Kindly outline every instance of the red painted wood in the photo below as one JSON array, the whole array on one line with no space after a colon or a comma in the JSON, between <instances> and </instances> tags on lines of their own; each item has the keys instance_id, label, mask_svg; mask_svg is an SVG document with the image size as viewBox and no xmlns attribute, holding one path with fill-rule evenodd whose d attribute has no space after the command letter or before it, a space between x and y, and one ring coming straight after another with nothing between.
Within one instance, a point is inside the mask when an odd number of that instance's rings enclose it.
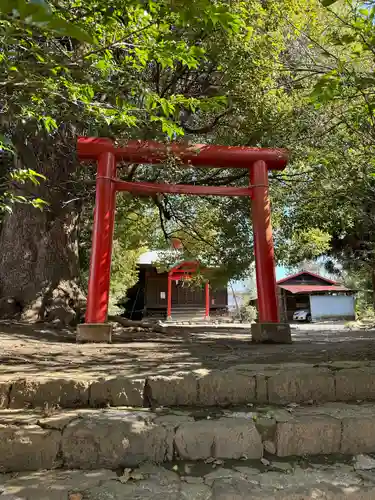
<instances>
[{"instance_id":1,"label":"red painted wood","mask_svg":"<svg viewBox=\"0 0 375 500\"><path fill-rule=\"evenodd\" d=\"M223 146L200 145L188 146L178 144L164 144L153 142L132 141L124 148L115 148L111 140L100 138L80 138L78 140L77 150L79 159L89 159L98 161L96 192L96 205L93 230L93 239L86 318L86 322L95 323L104 323L107 318L113 230L115 210L115 191L128 191L138 194L151 194L162 193L231 196L253 196L252 211L259 310L259 321L264 322L279 322L275 280L274 255L270 217L270 204L268 196L268 169L281 170L285 168L289 156L286 150ZM250 186L243 188L224 186L201 186L143 183L130 183L116 179L116 161L158 164L163 163L170 154L177 156L182 164L205 167L246 168L250 169ZM168 280L168 317L171 316L172 296L172 274Z\"/></svg>"},{"instance_id":2,"label":"red painted wood","mask_svg":"<svg viewBox=\"0 0 375 500\"><path fill-rule=\"evenodd\" d=\"M267 166L264 161L258 161L250 170L250 182L253 187L253 193L251 209L252 213L254 248L256 268L256 275L258 302L259 321L263 323L272 322L279 322L279 317L276 286L274 250L272 234L270 201L268 191L268 175Z\"/></svg>"},{"instance_id":3,"label":"red painted wood","mask_svg":"<svg viewBox=\"0 0 375 500\"><path fill-rule=\"evenodd\" d=\"M167 300L167 319L171 319L172 303L172 280L171 276L168 275L168 281Z\"/></svg>"},{"instance_id":4,"label":"red painted wood","mask_svg":"<svg viewBox=\"0 0 375 500\"><path fill-rule=\"evenodd\" d=\"M116 163L114 154L110 152L99 154L98 163L98 172L96 184L96 197L94 219L92 238L92 246L87 301L86 315L85 319L86 323L104 323L107 319L110 280L110 274L115 206L115 198L116 194L115 185L110 179L116 176Z\"/></svg>"},{"instance_id":5,"label":"red painted wood","mask_svg":"<svg viewBox=\"0 0 375 500\"><path fill-rule=\"evenodd\" d=\"M180 262L176 264L173 268L171 268L169 272L172 273L175 271L182 270L180 269L190 268L196 270L199 266L200 265L198 261L180 261Z\"/></svg>"},{"instance_id":6,"label":"red painted wood","mask_svg":"<svg viewBox=\"0 0 375 500\"><path fill-rule=\"evenodd\" d=\"M191 274L195 274L195 270L192 270L190 271L178 273L174 273L170 275L170 279L177 281L183 279L191 279Z\"/></svg>"},{"instance_id":7,"label":"red painted wood","mask_svg":"<svg viewBox=\"0 0 375 500\"><path fill-rule=\"evenodd\" d=\"M141 163L158 164L162 163L173 153L183 164L204 167L247 168L256 161L261 160L266 161L269 169L274 170L283 170L286 166L288 159L288 151L281 149L252 148L241 146L222 146L201 144L189 146L181 144L167 144L150 141L130 141L124 148L115 148L112 142L108 139L103 138L79 137L77 148L78 158L95 160L101 152L105 151L114 153L118 161Z\"/></svg>"},{"instance_id":8,"label":"red painted wood","mask_svg":"<svg viewBox=\"0 0 375 500\"><path fill-rule=\"evenodd\" d=\"M205 317L207 320L210 316L210 293L209 282L206 282L205 285Z\"/></svg>"},{"instance_id":9,"label":"red painted wood","mask_svg":"<svg viewBox=\"0 0 375 500\"><path fill-rule=\"evenodd\" d=\"M197 195L202 196L202 195L225 196L251 196L251 188L247 187L215 186L201 186L177 184L164 184L141 182L129 182L117 180L115 181L116 191L122 191L131 192L135 194L150 195L160 193L183 194Z\"/></svg>"}]
</instances>

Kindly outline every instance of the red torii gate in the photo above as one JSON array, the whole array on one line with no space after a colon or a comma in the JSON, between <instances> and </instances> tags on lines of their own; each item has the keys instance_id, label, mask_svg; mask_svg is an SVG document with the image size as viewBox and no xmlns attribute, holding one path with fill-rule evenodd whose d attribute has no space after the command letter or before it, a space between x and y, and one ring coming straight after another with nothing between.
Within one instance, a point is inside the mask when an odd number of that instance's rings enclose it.
<instances>
[{"instance_id":1,"label":"red torii gate","mask_svg":"<svg viewBox=\"0 0 375 500\"><path fill-rule=\"evenodd\" d=\"M168 273L167 306L167 319L172 319L172 281L178 281L181 279L190 279L194 275L195 275L200 267L199 261L183 261L178 263L169 270ZM209 319L210 313L210 300L209 281L205 280L205 320Z\"/></svg>"},{"instance_id":2,"label":"red torii gate","mask_svg":"<svg viewBox=\"0 0 375 500\"><path fill-rule=\"evenodd\" d=\"M268 170L282 170L286 167L288 155L286 150L226 146L165 144L149 141L131 141L123 148L116 148L111 140L103 138L91 138L79 137L77 151L79 160L97 160L96 197L86 315L84 325L79 325L77 333L77 341L89 341L106 342L111 341L111 327L107 322L112 245L115 214L116 192L125 191L140 195L149 195L161 193L225 196L249 196L252 201L252 215L258 303L259 322L252 327L253 341L266 341L290 342L290 327L279 323L278 303L276 289L274 251L272 235L270 202L268 192ZM175 155L182 164L199 167L244 168L249 169L249 187L214 186L203 186L122 181L116 177L117 162L158 164L165 162L169 155Z\"/></svg>"}]
</instances>

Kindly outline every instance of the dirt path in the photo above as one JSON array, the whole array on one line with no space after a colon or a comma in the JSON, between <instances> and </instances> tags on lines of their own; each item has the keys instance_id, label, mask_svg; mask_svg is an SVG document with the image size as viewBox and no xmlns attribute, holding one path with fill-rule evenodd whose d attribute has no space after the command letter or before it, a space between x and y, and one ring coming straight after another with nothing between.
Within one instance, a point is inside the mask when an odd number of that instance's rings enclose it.
<instances>
[{"instance_id":1,"label":"dirt path","mask_svg":"<svg viewBox=\"0 0 375 500\"><path fill-rule=\"evenodd\" d=\"M19 324L0 323L0 378L23 377L27 375L74 375L88 378L121 374L130 376L135 375L167 374L182 370L202 368L227 368L238 364L293 363L312 363L347 360L375 360L375 330L361 331L350 331L343 326L333 325L308 325L304 327L293 328L294 343L290 345L255 345L251 343L248 331L237 328L231 331L214 329L177 337L169 337L158 335L139 333L130 335L122 330L116 331L113 345L81 345L75 343L75 335L73 331L58 331L44 325L40 325L32 327Z\"/></svg>"}]
</instances>

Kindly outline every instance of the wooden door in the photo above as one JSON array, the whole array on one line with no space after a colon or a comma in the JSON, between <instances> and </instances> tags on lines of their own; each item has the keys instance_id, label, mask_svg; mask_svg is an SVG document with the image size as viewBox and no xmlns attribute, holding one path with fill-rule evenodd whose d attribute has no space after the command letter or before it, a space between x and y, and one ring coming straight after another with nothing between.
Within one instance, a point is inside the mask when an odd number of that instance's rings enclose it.
<instances>
[{"instance_id":1,"label":"wooden door","mask_svg":"<svg viewBox=\"0 0 375 500\"><path fill-rule=\"evenodd\" d=\"M172 304L176 306L205 306L205 292L204 288L199 286L195 287L188 284L181 280L177 282L175 280L172 285Z\"/></svg>"}]
</instances>

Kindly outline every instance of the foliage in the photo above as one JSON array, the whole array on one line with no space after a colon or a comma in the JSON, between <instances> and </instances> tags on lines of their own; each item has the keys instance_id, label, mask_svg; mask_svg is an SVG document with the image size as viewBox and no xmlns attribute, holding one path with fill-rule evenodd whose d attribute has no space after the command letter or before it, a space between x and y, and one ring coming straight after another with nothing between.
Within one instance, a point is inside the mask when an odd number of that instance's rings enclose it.
<instances>
[{"instance_id":1,"label":"foliage","mask_svg":"<svg viewBox=\"0 0 375 500\"><path fill-rule=\"evenodd\" d=\"M117 215L113 246L111 274L110 303L112 307L116 304L119 298L124 296L126 290L130 288L137 282L138 276L137 262L141 254L147 251L149 245L153 246L152 234L157 233L159 220L153 203L144 204L138 199L127 195L117 198ZM85 214L84 223L81 230L80 239L81 244L80 253L81 284L84 290L87 290L88 274L88 266L90 254L91 240L92 217Z\"/></svg>"},{"instance_id":2,"label":"foliage","mask_svg":"<svg viewBox=\"0 0 375 500\"><path fill-rule=\"evenodd\" d=\"M168 81L167 74L177 68L197 68L206 55L196 36L204 32L209 33L217 26L227 30L239 30L241 20L229 11L221 2L216 5L206 2L206 15L194 23L194 28L187 32L190 17L199 6L199 2L187 5L182 2L149 2L147 10L141 1L125 2L119 0L110 7L98 7L95 1L89 2L72 1L60 2L54 7L56 16L67 23L74 32L78 18L83 27L92 34L92 42L80 43L74 35L67 38L49 33L43 25L38 24L29 29L5 18L1 24L3 86L11 92L8 113L13 119L21 119L34 122L51 133L65 120L86 119L91 132L112 132L132 127L140 127L145 121L154 123L171 136L180 132L174 118L178 121L180 110L209 106L206 99L192 98L179 94L160 96L148 84L145 77L151 62L158 66L164 80ZM22 101L12 108L16 99Z\"/></svg>"},{"instance_id":3,"label":"foliage","mask_svg":"<svg viewBox=\"0 0 375 500\"><path fill-rule=\"evenodd\" d=\"M126 290L130 288L137 282L138 274L137 263L141 254L148 250L148 246L152 244L152 236L158 228L158 220L157 213L154 206L150 203L148 205L142 204L137 200L128 195L118 200L118 213L117 221L114 237L114 244L112 260L111 278L110 301L113 304L117 302L120 297L124 296Z\"/></svg>"},{"instance_id":4,"label":"foliage","mask_svg":"<svg viewBox=\"0 0 375 500\"><path fill-rule=\"evenodd\" d=\"M31 196L28 197L24 195L16 194L9 187L9 182L14 185L21 186L28 182L32 183L34 186L38 186L40 182L45 180L44 175L38 173L31 169L10 169L7 178L3 178L3 182L0 185L0 221L3 212L12 213L12 206L16 203L22 203L24 204L29 203L34 207L42 210L47 204L45 201L38 197Z\"/></svg>"},{"instance_id":5,"label":"foliage","mask_svg":"<svg viewBox=\"0 0 375 500\"><path fill-rule=\"evenodd\" d=\"M82 42L92 42L91 36L76 24L70 23L63 19L58 13L53 11L50 5L44 1L8 0L1 3L0 8L2 51L0 61L3 62L7 58L7 53L4 49L6 43L17 44L17 35L31 35L34 29L49 32L59 37L68 36ZM23 185L27 180L36 185L45 177L29 168L16 169L13 164L9 170L9 174L1 175L4 184L0 184L0 221L2 213L11 212L13 203L31 203L34 207L42 209L46 203L42 198L14 194L9 188L9 182ZM0 133L0 153L6 162L10 162L13 151L11 139L6 130L4 134ZM9 69L13 74L19 71L14 64L14 52L10 52L10 57L8 63ZM51 119L46 121L46 127L56 123ZM1 85L5 88L8 82L4 80ZM7 108L3 105L3 110Z\"/></svg>"},{"instance_id":6,"label":"foliage","mask_svg":"<svg viewBox=\"0 0 375 500\"><path fill-rule=\"evenodd\" d=\"M278 251L279 259L283 255L287 255L287 259L289 266L297 265L305 260L313 260L323 254L325 254L330 250L331 235L316 227L309 227L305 229L302 228L293 232L290 239L284 240L278 247Z\"/></svg>"},{"instance_id":7,"label":"foliage","mask_svg":"<svg viewBox=\"0 0 375 500\"><path fill-rule=\"evenodd\" d=\"M368 272L368 269L364 268L354 271L344 271L342 274L342 278L345 285L349 288L356 290L356 301L355 305L356 313L356 317L361 320L364 319L373 318L375 313L373 306L373 291L372 274Z\"/></svg>"},{"instance_id":8,"label":"foliage","mask_svg":"<svg viewBox=\"0 0 375 500\"><path fill-rule=\"evenodd\" d=\"M180 1L147 2L147 9L141 0L112 2L111 7L102 6L95 1L66 0L54 3L40 2L4 2L0 12L0 35L1 103L3 115L0 127L1 150L14 153L16 162L8 159L9 165L3 175L5 181L16 174L19 142L25 144L29 138L37 135L58 147L58 141L70 141L72 148L75 134L83 133L116 137L118 140L149 133L156 136L159 132L170 137L182 134L181 114L189 112L201 113L222 108L226 101L224 96L189 95L173 90L174 71L196 70L206 59L206 52L200 41L201 36L220 31L231 34L243 29L239 12L226 6L224 2L211 3L206 0L200 0L192 3ZM9 205L10 194L2 192L2 206ZM36 163L43 161L43 151L37 152ZM202 7L204 14L195 19L196 14ZM157 81L154 85L149 80L157 74Z\"/></svg>"},{"instance_id":9,"label":"foliage","mask_svg":"<svg viewBox=\"0 0 375 500\"><path fill-rule=\"evenodd\" d=\"M316 81L311 97L316 106L320 106L326 103L333 103L338 119L342 119L344 124L353 132L372 139L374 132L373 112L375 104L373 89L375 81L373 74L374 52L375 45L374 28L375 6L374 2L367 2L366 7L359 2L353 2L348 0L329 9L331 23L325 35L323 52L321 56L319 77ZM317 66L310 68L312 73L316 72Z\"/></svg>"},{"instance_id":10,"label":"foliage","mask_svg":"<svg viewBox=\"0 0 375 500\"><path fill-rule=\"evenodd\" d=\"M257 318L257 308L249 304L246 304L241 306L240 311L240 317L241 321L246 323L250 323L256 320Z\"/></svg>"},{"instance_id":11,"label":"foliage","mask_svg":"<svg viewBox=\"0 0 375 500\"><path fill-rule=\"evenodd\" d=\"M287 211L279 216L281 230L278 237L286 244L283 259L289 262L297 261L293 239L302 232L315 236L317 229L328 246L320 248L316 245L316 255L327 255L338 260L349 273L364 272L371 276L375 263L374 214L374 115L374 89L373 70L375 43L373 21L375 13L373 2L366 3L366 8L358 2L344 1L340 2L324 2L331 5L321 16L322 29L312 34L305 30L301 32L301 39L305 39L305 55L297 62L291 63L293 81L301 84L303 92L310 97L301 111L296 129L303 142L303 152L297 145L294 149L293 169L296 175L296 185L284 192ZM309 245L305 246L302 254L309 255ZM318 241L312 236L311 241Z\"/></svg>"},{"instance_id":12,"label":"foliage","mask_svg":"<svg viewBox=\"0 0 375 500\"><path fill-rule=\"evenodd\" d=\"M83 42L92 42L92 38L89 34L79 27L78 23L69 23L60 16L58 12L54 11L49 3L44 0L33 0L29 1L23 0L4 0L0 6L0 12L5 19L12 22L13 25L17 25L20 29L35 28L41 28L58 36L67 36L72 37Z\"/></svg>"},{"instance_id":13,"label":"foliage","mask_svg":"<svg viewBox=\"0 0 375 500\"><path fill-rule=\"evenodd\" d=\"M304 23L287 13L288 23L296 29L294 35L276 45L274 57L278 62L274 67L274 78L254 80L248 72L242 79L232 70L237 82L232 113L215 130L214 139L219 142L235 141L240 144L285 147L292 151L291 163L285 172L271 174L271 192L273 203L273 227L278 261L288 266L294 266L304 259L315 259L322 256L340 261L345 270L372 272L375 263L374 218L374 188L373 179L374 165L372 101L374 97L372 81L373 53L373 6L368 3L368 9L359 8L351 2L342 2L330 10L312 9L309 23ZM238 252L237 256L230 255L227 261L241 262L236 271L247 269L252 259L246 259L251 253L251 227L246 227L248 211L246 204L239 203L235 208L236 232L242 236L232 240ZM239 173L239 177L233 181L236 185L246 185L246 173ZM237 56L242 58L241 69L249 67L244 63L244 52L239 51ZM228 210L223 202L223 216L228 219ZM307 9L301 9L302 15L307 15ZM269 50L269 41L262 39ZM358 41L364 46L358 49ZM220 244L221 254L225 247ZM222 242L228 241L226 234Z\"/></svg>"},{"instance_id":14,"label":"foliage","mask_svg":"<svg viewBox=\"0 0 375 500\"><path fill-rule=\"evenodd\" d=\"M284 126L283 120L290 116L295 104L295 97L289 96L287 89L280 86L280 75L283 71L282 64L283 52L296 35L291 30L288 16L302 27L312 19L300 19L299 2L283 2L279 5L274 3L262 7L259 2L248 2L249 8L244 19L251 36L214 39L217 47L210 44L210 58L219 52L221 70L216 72L215 92L227 92L230 107L227 113L220 118L219 122L211 121L216 127L203 127L198 117L194 117L196 134L192 135L190 121L187 130L190 138L199 141L247 145L282 146L280 128ZM203 263L217 266L217 278L224 280L231 278L239 278L247 273L253 260L252 233L249 202L245 199L205 198L195 199L184 197L169 196L160 198L159 208L164 225L162 239L178 236L183 241L186 256L199 256ZM248 186L248 170L230 170L184 169L168 164L168 171L160 174L166 182L192 183L199 185L229 185ZM321 253L321 248L315 254Z\"/></svg>"},{"instance_id":15,"label":"foliage","mask_svg":"<svg viewBox=\"0 0 375 500\"><path fill-rule=\"evenodd\" d=\"M170 218L164 225L165 234L161 235L157 244L159 248L162 244L162 238L166 237L167 241L172 237L178 237L183 242L183 253L181 257L187 260L199 259L203 267L207 266L212 268L209 279L216 286L224 283L230 278L239 278L249 266L253 259L253 254L251 240L251 226L249 214L249 200L231 198L221 199L202 197L193 200L185 196L179 197L168 197L167 208ZM246 217L238 217L239 213L244 213L246 209Z\"/></svg>"},{"instance_id":16,"label":"foliage","mask_svg":"<svg viewBox=\"0 0 375 500\"><path fill-rule=\"evenodd\" d=\"M264 2L253 0L218 1L200 0L117 0L109 5L93 0L60 0L56 2L17 2L18 10L11 9L13 2L8 0L0 8L0 102L3 114L0 126L3 159L0 165L0 206L5 215L16 203L32 203L59 217L59 209L80 214L80 259L83 283L87 278L95 174L89 167L79 168L73 154L77 134L108 136L121 144L130 139L173 140L288 148L293 152L288 170L270 174L275 242L278 261L293 266L302 260L326 255L340 260L347 268L374 267L375 236L374 217L374 127L373 56L375 52L373 32L374 6L359 9L353 2L322 2L295 0ZM168 248L171 236L182 238L185 257L200 257L203 265L218 266L213 281L239 278L248 272L253 261L252 233L249 200L163 196L136 199L129 196L118 198L112 288L114 298L134 282L136 258L144 248ZM248 185L248 170L181 168L177 159L169 159L163 166L120 165L118 176L124 180L242 186Z\"/></svg>"}]
</instances>

